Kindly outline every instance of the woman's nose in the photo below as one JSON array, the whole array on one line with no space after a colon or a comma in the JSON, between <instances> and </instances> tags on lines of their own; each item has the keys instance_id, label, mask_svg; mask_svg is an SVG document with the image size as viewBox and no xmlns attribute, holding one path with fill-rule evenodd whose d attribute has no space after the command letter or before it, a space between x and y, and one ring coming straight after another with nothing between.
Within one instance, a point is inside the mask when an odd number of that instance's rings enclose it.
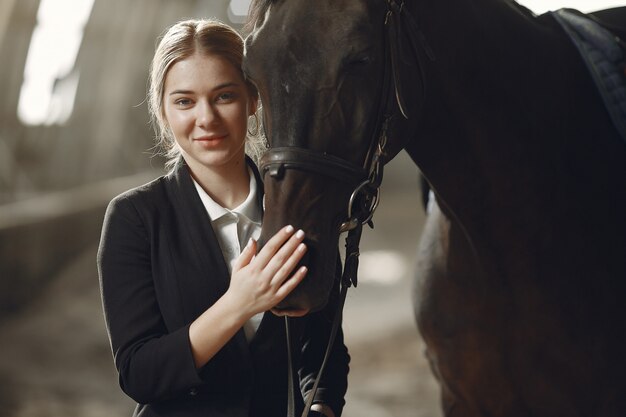
<instances>
[{"instance_id":1,"label":"woman's nose","mask_svg":"<svg viewBox=\"0 0 626 417\"><path fill-rule=\"evenodd\" d=\"M204 101L199 101L196 107L196 126L205 128L216 122L215 121L219 118L213 107L208 102Z\"/></svg>"}]
</instances>

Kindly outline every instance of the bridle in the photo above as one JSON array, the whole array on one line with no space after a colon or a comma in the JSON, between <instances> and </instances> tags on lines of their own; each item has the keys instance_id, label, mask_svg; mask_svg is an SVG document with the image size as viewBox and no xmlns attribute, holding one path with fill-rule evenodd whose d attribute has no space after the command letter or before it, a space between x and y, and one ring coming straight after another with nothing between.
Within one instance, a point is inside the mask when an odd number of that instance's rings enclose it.
<instances>
[{"instance_id":1,"label":"bridle","mask_svg":"<svg viewBox=\"0 0 626 417\"><path fill-rule=\"evenodd\" d=\"M409 119L400 84L398 48L397 44L400 40L401 33L410 40L413 53L421 74L420 80L423 88L423 70L417 58L417 39L428 56L433 61L433 55L422 33L412 16L404 10L404 0L384 0L387 6L384 23L385 29L385 60L376 116L376 122L368 145L368 149L362 165L325 153L295 146L272 148L267 151L260 160L260 171L263 178L267 174L276 179L282 178L286 170L290 169L310 172L332 178L354 187L348 203L347 218L339 227L339 233L347 232L344 267L340 283L340 296L324 358L312 389L307 397L302 417L308 416L324 369L330 354L341 320L348 287L357 285L359 246L363 224L368 224L373 227L372 218L380 200L380 187L382 182L388 131L394 112L394 101L404 118ZM295 400L289 319L285 317L286 325L289 369L288 382L289 393L288 400L288 417L295 417ZM407 32L400 32L404 28Z\"/></svg>"},{"instance_id":2,"label":"bridle","mask_svg":"<svg viewBox=\"0 0 626 417\"><path fill-rule=\"evenodd\" d=\"M370 138L366 155L362 165L326 153L295 146L271 148L264 154L259 163L260 171L263 178L267 174L276 179L282 178L286 170L290 169L313 172L354 186L348 205L348 218L340 226L340 233L352 230L358 225L370 222L379 202L379 189L382 182L385 151L388 129L393 116L392 111L391 89L393 86L395 101L403 117L409 119L408 112L400 85L398 44L402 33L409 39L414 56L417 58L418 40L430 61L434 61L434 56L421 31L412 16L404 10L405 0L384 0L387 5L384 23L385 29L385 62L379 99L375 127ZM423 86L424 72L419 60L416 60L420 74L419 79ZM362 196L360 207L355 206L359 196Z\"/></svg>"}]
</instances>

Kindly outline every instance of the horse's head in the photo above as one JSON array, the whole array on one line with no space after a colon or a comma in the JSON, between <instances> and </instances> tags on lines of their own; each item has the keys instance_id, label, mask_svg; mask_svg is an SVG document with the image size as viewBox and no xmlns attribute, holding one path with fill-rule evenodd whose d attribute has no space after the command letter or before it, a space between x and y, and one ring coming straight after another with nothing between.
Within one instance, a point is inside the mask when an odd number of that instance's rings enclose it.
<instances>
[{"instance_id":1,"label":"horse's head","mask_svg":"<svg viewBox=\"0 0 626 417\"><path fill-rule=\"evenodd\" d=\"M307 277L278 308L316 310L324 306L337 273L338 240L341 224L348 221L349 201L355 189L368 178L375 175L370 167L376 160L384 124L390 112L396 112L393 73L387 42L389 35L385 22L388 2L384 0L299 0L279 1L265 0L257 3L253 30L246 41L245 73L258 86L264 110L264 127L270 143L270 150L260 164L265 183L265 211L261 244L283 226L289 224L306 231L307 255L303 262L309 269ZM403 146L399 143L388 143L385 151L386 157L395 155ZM357 196L357 205L368 206L372 198Z\"/></svg>"}]
</instances>

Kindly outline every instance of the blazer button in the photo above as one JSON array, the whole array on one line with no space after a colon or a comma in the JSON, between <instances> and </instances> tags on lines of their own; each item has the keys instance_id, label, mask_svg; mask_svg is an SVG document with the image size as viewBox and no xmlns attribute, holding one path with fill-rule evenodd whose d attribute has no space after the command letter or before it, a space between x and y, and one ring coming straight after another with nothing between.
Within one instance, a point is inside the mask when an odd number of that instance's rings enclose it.
<instances>
[{"instance_id":1,"label":"blazer button","mask_svg":"<svg viewBox=\"0 0 626 417\"><path fill-rule=\"evenodd\" d=\"M196 396L198 394L198 390L195 388L191 388L189 392L189 395L192 396Z\"/></svg>"}]
</instances>

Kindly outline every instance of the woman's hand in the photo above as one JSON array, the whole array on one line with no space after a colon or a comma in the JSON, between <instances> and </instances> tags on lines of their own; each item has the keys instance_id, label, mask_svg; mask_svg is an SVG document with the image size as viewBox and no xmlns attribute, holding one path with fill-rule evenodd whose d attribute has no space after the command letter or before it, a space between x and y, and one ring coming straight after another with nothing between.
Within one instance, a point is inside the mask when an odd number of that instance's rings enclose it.
<instances>
[{"instance_id":1,"label":"woman's hand","mask_svg":"<svg viewBox=\"0 0 626 417\"><path fill-rule=\"evenodd\" d=\"M204 366L236 333L248 319L258 313L269 310L285 298L303 279L307 271L306 267L302 267L292 274L293 270L306 251L306 247L302 242L305 234L301 231L295 232L293 227L287 226L270 239L256 257L256 242L252 239L234 263L230 286L225 294L189 326L189 338L194 361L197 368Z\"/></svg>"},{"instance_id":2,"label":"woman's hand","mask_svg":"<svg viewBox=\"0 0 626 417\"><path fill-rule=\"evenodd\" d=\"M303 266L291 274L306 251L306 246L302 242L304 238L304 233L301 229L296 232L292 226L286 226L274 235L255 257L257 242L251 239L239 257L234 261L230 286L225 296L230 296L240 304L243 313L250 317L258 313L269 310L283 300L302 280L306 276L307 268Z\"/></svg>"}]
</instances>

